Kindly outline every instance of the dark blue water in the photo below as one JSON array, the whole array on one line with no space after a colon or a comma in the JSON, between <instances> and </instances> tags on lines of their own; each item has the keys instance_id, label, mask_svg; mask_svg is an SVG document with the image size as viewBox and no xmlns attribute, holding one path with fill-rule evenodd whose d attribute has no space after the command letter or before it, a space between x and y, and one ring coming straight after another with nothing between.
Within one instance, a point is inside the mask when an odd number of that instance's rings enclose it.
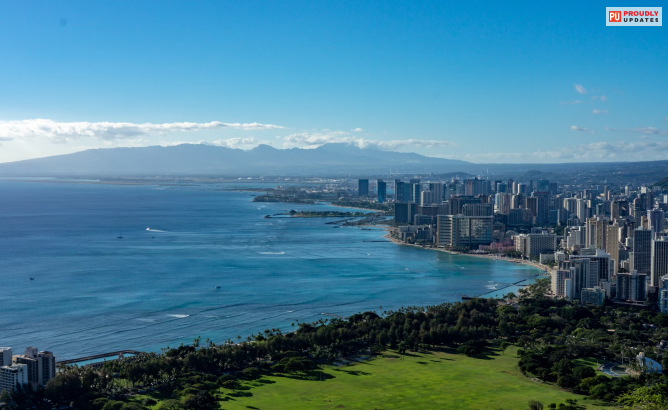
<instances>
[{"instance_id":1,"label":"dark blue water","mask_svg":"<svg viewBox=\"0 0 668 410\"><path fill-rule=\"evenodd\" d=\"M10 346L21 352L27 345L53 351L60 360L122 349L153 350L192 341L197 335L219 342L276 327L289 332L291 322L328 318L321 313L345 315L367 310L387 310L410 305L426 305L458 300L462 294L477 295L487 292L492 284L504 285L534 276L536 269L512 263L459 256L383 242L381 229L335 228L324 223L333 219L280 218L266 219L262 216L296 209L322 209L326 206L252 203L252 193L215 191L206 186L171 187L29 182L0 182L0 346Z\"/></svg>"}]
</instances>

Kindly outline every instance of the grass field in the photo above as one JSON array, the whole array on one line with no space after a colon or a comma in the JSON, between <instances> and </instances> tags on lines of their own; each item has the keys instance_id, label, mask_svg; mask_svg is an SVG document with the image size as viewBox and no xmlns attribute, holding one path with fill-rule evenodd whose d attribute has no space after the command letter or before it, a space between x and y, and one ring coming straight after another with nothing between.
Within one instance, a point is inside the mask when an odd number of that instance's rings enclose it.
<instances>
[{"instance_id":1,"label":"grass field","mask_svg":"<svg viewBox=\"0 0 668 410\"><path fill-rule=\"evenodd\" d=\"M265 410L296 409L333 409L337 408L354 409L467 409L493 410L499 408L517 410L526 409L529 399L539 400L545 404L561 403L570 398L589 409L607 409L608 407L585 401L583 396L575 395L562 390L555 386L534 381L522 375L517 366L516 348L511 346L505 351L490 349L486 358L474 358L465 356L446 349L423 354L412 354L402 359L392 351L372 360L338 368L329 366L311 380L278 376L265 376L259 380L243 383L249 389L235 392L220 388L219 393L226 400L221 402L221 408L226 410L255 409Z\"/></svg>"}]
</instances>

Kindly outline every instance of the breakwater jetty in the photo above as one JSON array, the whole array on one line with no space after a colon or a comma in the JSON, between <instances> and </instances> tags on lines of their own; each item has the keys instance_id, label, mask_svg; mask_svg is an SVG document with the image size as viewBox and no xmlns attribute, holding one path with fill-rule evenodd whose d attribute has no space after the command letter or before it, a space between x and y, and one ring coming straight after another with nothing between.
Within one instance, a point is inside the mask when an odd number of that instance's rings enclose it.
<instances>
[{"instance_id":1,"label":"breakwater jetty","mask_svg":"<svg viewBox=\"0 0 668 410\"><path fill-rule=\"evenodd\" d=\"M80 358L58 361L56 363L57 366L61 366L100 359L114 357L118 359L122 359L126 355L133 355L135 356L144 353L140 351L128 350L122 350L118 351L100 354L88 356Z\"/></svg>"}]
</instances>

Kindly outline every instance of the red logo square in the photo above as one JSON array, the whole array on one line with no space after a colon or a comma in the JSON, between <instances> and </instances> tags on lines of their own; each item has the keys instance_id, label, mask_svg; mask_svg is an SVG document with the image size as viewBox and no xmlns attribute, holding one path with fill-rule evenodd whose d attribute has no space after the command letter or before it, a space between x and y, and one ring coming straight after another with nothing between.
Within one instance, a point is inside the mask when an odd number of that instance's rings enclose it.
<instances>
[{"instance_id":1,"label":"red logo square","mask_svg":"<svg viewBox=\"0 0 668 410\"><path fill-rule=\"evenodd\" d=\"M621 11L610 11L609 14L609 22L621 22Z\"/></svg>"}]
</instances>

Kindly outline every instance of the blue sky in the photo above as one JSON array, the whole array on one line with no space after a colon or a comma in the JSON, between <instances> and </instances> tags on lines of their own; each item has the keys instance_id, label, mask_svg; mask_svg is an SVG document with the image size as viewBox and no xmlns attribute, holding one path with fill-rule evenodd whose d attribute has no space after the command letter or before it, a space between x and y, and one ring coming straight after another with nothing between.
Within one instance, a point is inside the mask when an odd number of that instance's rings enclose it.
<instances>
[{"instance_id":1,"label":"blue sky","mask_svg":"<svg viewBox=\"0 0 668 410\"><path fill-rule=\"evenodd\" d=\"M313 147L326 142L346 142L366 147L404 151L477 162L546 162L651 160L668 158L668 38L665 27L605 27L605 2L402 2L384 1L140 1L54 1L32 2L0 1L0 162L71 152L88 148L203 142L247 149L264 142L278 147ZM627 1L624 6L647 5Z\"/></svg>"}]
</instances>

